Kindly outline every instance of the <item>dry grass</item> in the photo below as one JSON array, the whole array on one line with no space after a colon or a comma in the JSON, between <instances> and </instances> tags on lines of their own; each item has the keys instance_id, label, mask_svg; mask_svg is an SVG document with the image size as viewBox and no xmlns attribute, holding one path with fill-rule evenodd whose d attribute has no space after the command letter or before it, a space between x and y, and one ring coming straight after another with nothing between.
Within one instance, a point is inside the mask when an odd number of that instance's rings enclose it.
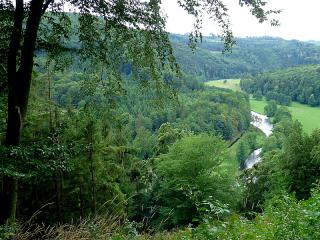
<instances>
[{"instance_id":1,"label":"dry grass","mask_svg":"<svg viewBox=\"0 0 320 240\"><path fill-rule=\"evenodd\" d=\"M97 217L85 219L76 224L63 224L55 226L48 226L36 224L32 224L28 222L20 226L17 231L13 239L16 240L34 240L38 239L49 240L86 240L97 239L95 240L109 239L113 233L117 232L119 228L121 222L119 218L115 216L100 216L102 217Z\"/></svg>"},{"instance_id":2,"label":"dry grass","mask_svg":"<svg viewBox=\"0 0 320 240\"><path fill-rule=\"evenodd\" d=\"M105 210L107 213L92 217L88 217L80 220L76 223L62 224L51 226L43 224L38 224L34 223L34 219L50 204L47 204L34 213L29 220L21 224L17 223L16 225L8 225L10 236L4 239L23 240L110 240L134 240L132 239L141 240L150 240L148 239L165 240L174 239L172 233L164 232L158 233L154 235L147 234L137 234L135 223L127 222L123 214L119 213L115 210Z\"/></svg>"}]
</instances>

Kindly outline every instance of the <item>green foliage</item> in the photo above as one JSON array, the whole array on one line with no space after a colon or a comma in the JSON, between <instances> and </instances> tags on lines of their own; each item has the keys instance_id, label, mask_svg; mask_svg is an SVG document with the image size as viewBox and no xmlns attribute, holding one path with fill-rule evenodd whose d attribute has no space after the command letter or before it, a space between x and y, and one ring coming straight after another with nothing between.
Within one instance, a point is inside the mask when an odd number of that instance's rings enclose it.
<instances>
[{"instance_id":1,"label":"green foliage","mask_svg":"<svg viewBox=\"0 0 320 240\"><path fill-rule=\"evenodd\" d=\"M269 91L271 92L266 93L266 100L268 101L273 100L277 101L275 102L282 105L290 106L292 101L290 97L285 95L285 94Z\"/></svg>"},{"instance_id":2,"label":"green foliage","mask_svg":"<svg viewBox=\"0 0 320 240\"><path fill-rule=\"evenodd\" d=\"M308 104L312 106L319 106L319 65L307 65L293 68L288 68L283 70L259 74L253 77L249 78L245 78L241 80L241 86L242 90L252 94L256 94L260 92L265 96L268 101L272 99L276 101L280 104L289 106L291 103L291 101L296 101L303 104Z\"/></svg>"},{"instance_id":3,"label":"green foliage","mask_svg":"<svg viewBox=\"0 0 320 240\"><path fill-rule=\"evenodd\" d=\"M34 174L39 177L33 180L21 181L21 185L26 191L20 198L20 216L28 216L45 204L53 192L56 197L52 200L55 204L47 206L37 217L37 221L53 222L79 218L98 211L116 212L119 216L140 222L149 219L142 224L144 229L156 224L153 218L153 212L148 210L155 208L155 175L152 157L168 152L170 146L180 139L190 135L203 133L218 134L231 141L248 127L250 119L250 113L248 99L244 94L216 89L207 89L198 80L185 75L178 79L173 78L180 102L172 102L166 97L159 103L157 99L157 92L151 89L147 91L141 90L131 75L124 75L126 96L120 97L125 92L118 92L111 86L106 96L103 90L95 86L96 75L78 72L77 67L69 66L63 71L55 71L54 62L45 66L45 56L37 58L38 64L31 91L29 113L27 117L22 140L28 148L31 142L47 142L50 149L59 145L61 150L73 151L71 155L66 156L67 171L58 168L40 171L35 170ZM14 168L20 175L34 170L25 163L38 163L32 161L33 155L18 168L3 165L4 172ZM206 199L198 205L199 210L201 204L215 211L226 203L214 200ZM57 152L46 157L46 164L63 160ZM203 207L196 218L202 219L207 211ZM84 84L84 79L92 80L93 84ZM48 141L48 136L53 136L54 144ZM48 97L49 85L51 83L51 98ZM37 194L37 201L32 200L35 193ZM164 220L158 217L159 222ZM33 188L32 192L27 190Z\"/></svg>"},{"instance_id":4,"label":"green foliage","mask_svg":"<svg viewBox=\"0 0 320 240\"><path fill-rule=\"evenodd\" d=\"M269 101L267 105L264 108L264 112L267 116L268 117L274 117L277 111L277 105L276 101L272 100L270 101Z\"/></svg>"},{"instance_id":5,"label":"green foliage","mask_svg":"<svg viewBox=\"0 0 320 240\"><path fill-rule=\"evenodd\" d=\"M59 236L59 239L70 239L70 237L85 236L91 239L130 240L186 240L239 239L285 240L312 239L319 239L320 217L319 219L320 201L320 192L317 186L312 192L311 197L307 200L298 201L293 197L289 195L280 195L274 198L269 201L263 214L258 214L254 219L249 220L237 214L233 214L221 221L215 220L200 225L196 227L190 227L172 232L157 232L151 235L147 233L141 234L137 234L136 230L139 226L133 222L125 221L122 227L115 223L113 218L109 219L107 217L91 219L82 222L77 225L59 226L58 227L46 228L42 226L37 226L36 230L32 231L30 227L26 231L20 230L19 236L36 237L40 232L46 236L53 237ZM5 226L1 226L1 237L11 237L15 229L11 229Z\"/></svg>"},{"instance_id":6,"label":"green foliage","mask_svg":"<svg viewBox=\"0 0 320 240\"><path fill-rule=\"evenodd\" d=\"M254 93L253 96L254 99L258 100L258 101L263 99L263 96L261 91L258 91Z\"/></svg>"},{"instance_id":7,"label":"green foliage","mask_svg":"<svg viewBox=\"0 0 320 240\"><path fill-rule=\"evenodd\" d=\"M230 175L230 167L225 164L227 160L226 145L222 140L216 137L208 135L199 135L182 138L172 145L167 154L160 155L156 163L156 170L159 180L159 185L156 191L157 200L157 204L159 208L159 219L168 219L163 223L165 227L170 227L184 225L195 221L199 221L203 212L214 211L214 206L218 207L217 201L229 204L234 204L234 199L230 194L231 191L233 196L237 193L237 188L234 186L235 182L234 176Z\"/></svg>"},{"instance_id":8,"label":"green foliage","mask_svg":"<svg viewBox=\"0 0 320 240\"><path fill-rule=\"evenodd\" d=\"M262 145L262 161L253 168L243 172L241 177L244 188L243 205L243 209L248 215L252 211L256 211L260 212L263 211L263 205L265 201L275 196L288 191L287 183L288 184L286 176L287 174L285 169L282 164L283 160L282 154L284 143L289 134L293 131L293 124L292 119L285 114L281 114L284 107L280 107L277 111L278 116L276 121L274 121L274 127L272 135L265 139L264 143Z\"/></svg>"},{"instance_id":9,"label":"green foliage","mask_svg":"<svg viewBox=\"0 0 320 240\"><path fill-rule=\"evenodd\" d=\"M278 123L282 121L286 121L288 122L292 121L292 116L288 108L283 106L282 106L276 110L274 116L273 115L274 119L273 117L273 123Z\"/></svg>"},{"instance_id":10,"label":"green foliage","mask_svg":"<svg viewBox=\"0 0 320 240\"><path fill-rule=\"evenodd\" d=\"M170 36L175 56L183 71L196 76L201 76L203 81L209 81L215 79L228 79L237 78L250 79L246 77L248 74L253 75L264 72L278 70L296 66L320 63L319 55L320 47L310 43L295 41L288 41L283 39L268 37L236 38L236 44L232 49L232 53L220 54L223 50L223 45L218 36L203 37L202 42L195 51L183 47L189 41L187 36L172 34ZM259 89L264 96L263 85L256 84L255 87L251 93L258 93ZM303 74L310 76L310 71L306 69L300 76L307 81L308 77L304 77ZM287 85L290 80L285 81L287 84L279 85L280 89L284 88L290 88ZM275 89L274 92L280 92L289 95L281 91ZM296 90L293 86L291 90ZM307 65L302 68L308 68ZM277 74L274 74L278 80ZM285 77L279 77L280 80ZM290 58L287 57L290 53Z\"/></svg>"},{"instance_id":11,"label":"green foliage","mask_svg":"<svg viewBox=\"0 0 320 240\"><path fill-rule=\"evenodd\" d=\"M314 106L313 107L317 105L317 101L314 94L311 94L309 98L308 99L308 105Z\"/></svg>"},{"instance_id":12,"label":"green foliage","mask_svg":"<svg viewBox=\"0 0 320 240\"><path fill-rule=\"evenodd\" d=\"M156 140L155 136L152 135L151 131L142 127L136 129L137 134L133 142L133 146L136 150L137 148L138 155L140 158L145 159L151 158L153 154L154 148L154 147L156 144Z\"/></svg>"},{"instance_id":13,"label":"green foliage","mask_svg":"<svg viewBox=\"0 0 320 240\"><path fill-rule=\"evenodd\" d=\"M239 164L242 169L244 166L245 161L248 157L251 152L249 148L247 143L243 141L242 140L238 146L236 153L236 157Z\"/></svg>"},{"instance_id":14,"label":"green foliage","mask_svg":"<svg viewBox=\"0 0 320 240\"><path fill-rule=\"evenodd\" d=\"M181 138L192 134L193 133L189 132L177 128L173 128L170 123L165 123L161 125L158 131L158 138L156 147L155 151L157 155L159 154L163 154L168 152L170 146L176 141Z\"/></svg>"},{"instance_id":15,"label":"green foliage","mask_svg":"<svg viewBox=\"0 0 320 240\"><path fill-rule=\"evenodd\" d=\"M137 228L167 228L218 221L228 217L240 198L240 189L236 180L236 166L230 163L225 140L232 142L248 129L250 122L249 98L245 94L205 87L199 80L258 72L262 70L258 63L270 69L278 68L277 64L284 66L283 56L288 56L274 44L282 43L291 51L296 45L277 39L262 38L258 51L269 51L267 42L273 42L270 60L250 47L255 39L240 40L233 55L217 56L216 52L221 51L223 47L216 37L205 38L194 58L189 57L191 52L181 48L181 42L187 39L183 36L171 35L174 51L165 29L165 19L161 12L160 1L118 1L114 4L98 2L76 1L69 2L79 13L63 13L64 1L47 1L39 7L45 12L31 12L37 1L31 0L30 5L20 6L31 13L22 16L20 32L29 37L28 24L22 24L37 15L41 26L34 26L36 41L29 45L30 49L37 46L37 66L33 68L32 56L28 58L30 66L20 64L25 57L24 50L13 56L13 72L19 77L26 75L29 80L34 69L30 98L26 92L25 105L29 104L29 113L26 119L23 112L23 130L20 147L3 147L0 142L1 166L1 176L19 178L19 213L21 217L31 216L36 210L41 209L35 220L48 223L62 222L107 212L117 216L117 221L125 222L123 229L113 238L137 237ZM318 134L303 136L296 131L297 136L290 132L285 144L271 143L268 147L275 152L265 152L265 158L271 158L254 173L258 175L257 186L247 186L249 198L256 193L266 200L271 197L265 192L278 193L274 179L285 171L284 186L301 198L308 197L312 183L316 181L319 163ZM180 6L196 18L195 28L189 37L189 44L193 48L201 37L201 13L206 12L218 21L227 49L234 43L228 20L228 10L221 1L202 0L197 2L185 0L179 2ZM14 8L8 1L2 1L0 7L0 27L4 34L0 41L0 90L0 118L6 118L6 68L9 39L13 23L12 15ZM261 23L270 15L279 11L266 11L261 1L239 1L240 6L248 6ZM257 135L247 134L239 146L238 159L241 164L248 153L257 147ZM256 96L264 95L289 106L291 97L274 91L257 90ZM285 63L291 66L309 61L318 63L319 59L309 53L305 55L294 56L292 61ZM89 236L96 238L103 236L103 229L95 222L84 225ZM290 116L285 108L275 112L275 122L290 121ZM310 164L299 164L309 160L315 167L305 187L301 185L303 177L310 173ZM306 94L309 104L317 106L317 94L308 90ZM1 238L11 237L13 230L5 226L1 228ZM14 47L18 50L28 42L23 36ZM181 74L175 60L175 55L187 74ZM318 48L306 44L303 48L317 52ZM141 221L138 225L124 221L128 218ZM279 125L279 135L289 130ZM271 166L274 162L279 163L279 171ZM238 60L246 55L250 56L243 63ZM1 125L0 133L3 138L5 130ZM261 199L250 199L250 203L255 203ZM13 86L13 91L22 86ZM25 66L30 72L23 72ZM176 102L168 104L173 98ZM300 146L301 154L296 152ZM191 64L195 59L197 64Z\"/></svg>"},{"instance_id":16,"label":"green foliage","mask_svg":"<svg viewBox=\"0 0 320 240\"><path fill-rule=\"evenodd\" d=\"M210 224L203 224L196 228L190 228L171 234L167 239L195 240L228 239L261 239L265 240L270 239L274 240L291 239L317 239L320 237L318 229L319 229L319 216L318 212L320 208L320 199L319 190L314 190L312 197L305 201L298 201L291 196L284 195L273 198L268 204L264 213L257 215L252 221L235 214L223 221L215 221ZM162 239L157 237L153 239Z\"/></svg>"},{"instance_id":17,"label":"green foliage","mask_svg":"<svg viewBox=\"0 0 320 240\"><path fill-rule=\"evenodd\" d=\"M279 163L281 160L281 158L278 151L274 150L263 154L263 160L253 168L245 171L241 177L244 189L242 208L243 212L250 218L254 212L262 212L264 209L264 203L269 199L275 196L282 194L286 192L286 181L285 176Z\"/></svg>"},{"instance_id":18,"label":"green foliage","mask_svg":"<svg viewBox=\"0 0 320 240\"><path fill-rule=\"evenodd\" d=\"M263 70L262 65L269 69L309 62L318 63L318 48L307 44L303 45L307 53L296 55L284 64L284 57L289 54L274 45L281 43L290 51L296 49L297 42L290 43L277 39L261 38L260 48L251 48L256 39L239 40L239 44L232 55L217 56L217 52L230 47L234 42L228 19L228 10L222 1L200 0L182 0L178 2L181 7L196 18L194 31L189 36L190 51L181 48L181 42L187 39L183 36L171 35L173 48L165 28L165 20L160 7L161 1L117 1L113 3L98 1L66 1L79 12L68 14L64 12L65 1L41 1L31 0L29 5L18 0L15 7L9 1L0 1L0 27L2 35L0 41L0 121L5 124L8 89L13 100L8 103L14 110L22 101L23 109L19 121L24 128L22 133L16 129L16 146L4 147L0 141L1 166L0 171L2 184L5 178L19 179L19 184L10 189L19 188L19 213L22 219L32 216L36 222L54 223L81 219L103 213L110 213L119 222L124 222L123 228L111 238L136 237L138 228L144 229L169 228L216 221L225 220L235 208L240 197L240 188L236 182L237 166L231 163L225 140L232 142L248 129L250 122L249 98L244 93L205 87L199 80L210 78L241 75L246 72L255 73ZM256 171L259 186L246 186L250 197L256 193L267 200L266 192L277 193L274 179L285 171L285 186L300 198L308 197L312 185L318 176L319 154L317 132L310 137L292 133L283 125L279 127L279 134L290 133L284 145L271 143L269 148L276 151L264 153L272 159ZM198 40L202 40L201 27L203 12L218 21L225 42L224 49L217 37L205 38L194 58L189 57ZM252 14L262 22L268 20L268 16L279 11L264 10L265 3L258 1L248 1L240 0L239 4L250 8ZM104 238L106 228L93 219L78 228L91 238ZM246 154L257 147L257 135L248 133L239 146L238 158L241 164ZM256 95L264 94L271 99L289 105L292 98L284 94L257 90ZM286 109L279 109L275 114L275 122L290 121L290 115ZM10 226L2 226L0 230L1 238L11 238L15 229ZM309 89L306 94L310 105L317 106L317 95ZM13 30L17 35L12 49L13 55L7 56L10 36ZM21 9L21 21L13 18L14 8ZM264 57L262 52L269 52L270 45L266 42L272 42L271 58ZM302 178L311 173L306 186L302 186ZM9 89L6 82L11 75L6 73L11 67L12 73ZM6 129L1 123L0 138L4 137ZM181 74L175 56L186 73ZM1 190L0 197L8 192L5 185ZM280 170L271 167L274 162L279 163ZM33 54L37 56L36 67L33 66ZM304 164L307 160L316 167L310 172L311 164ZM141 221L137 225L127 219ZM248 56L243 63L238 59ZM27 104L30 112L25 117ZM12 28L14 20L19 27ZM13 62L6 65L9 56ZM252 204L261 199L252 199ZM34 35L34 41L28 41Z\"/></svg>"},{"instance_id":19,"label":"green foliage","mask_svg":"<svg viewBox=\"0 0 320 240\"><path fill-rule=\"evenodd\" d=\"M316 130L309 136L303 133L301 125L297 122L292 122L291 118L284 114L276 123L273 133L265 142L263 146L263 160L254 168L248 171L244 172L242 177L245 189L244 193L244 209L249 210L262 211L264 202L284 192L289 192L294 194L299 199L308 199L310 196L310 191L319 178L319 162L317 158L319 140L318 131ZM281 107L277 110L282 112Z\"/></svg>"},{"instance_id":20,"label":"green foliage","mask_svg":"<svg viewBox=\"0 0 320 240\"><path fill-rule=\"evenodd\" d=\"M17 226L13 225L9 225L5 224L7 225L0 225L0 239L4 240L8 240L12 239L15 235L16 234L16 230Z\"/></svg>"},{"instance_id":21,"label":"green foliage","mask_svg":"<svg viewBox=\"0 0 320 240\"><path fill-rule=\"evenodd\" d=\"M251 129L248 129L248 130L245 135L243 135L238 141L240 142L237 144L236 153L236 158L239 164L240 168L244 168L245 166L245 162L246 160L252 152L260 147L261 147L260 139L262 133Z\"/></svg>"},{"instance_id":22,"label":"green foliage","mask_svg":"<svg viewBox=\"0 0 320 240\"><path fill-rule=\"evenodd\" d=\"M305 135L302 130L301 125L297 123L293 127L293 131L289 135L285 142L283 156L282 154L283 162L283 169L286 174L288 178L288 188L290 191L295 193L298 199L307 199L310 195L310 191L313 186L320 177L319 172L320 166L320 162L318 157L319 141L320 134L318 130L314 131L310 136Z\"/></svg>"},{"instance_id":23,"label":"green foliage","mask_svg":"<svg viewBox=\"0 0 320 240\"><path fill-rule=\"evenodd\" d=\"M243 93L235 93L229 90L215 89L211 90L203 91L188 97L185 101L187 102L186 111L186 115L178 126L186 126L187 128L195 133L208 133L210 134L215 133L221 136L226 140L232 140L245 131L249 127L250 119L251 119L248 99Z\"/></svg>"},{"instance_id":24,"label":"green foliage","mask_svg":"<svg viewBox=\"0 0 320 240\"><path fill-rule=\"evenodd\" d=\"M40 178L52 177L55 171L59 170L64 171L70 171L72 167L70 164L69 159L78 151L72 146L67 146L49 141L45 144L34 144L30 146L22 147L10 147L0 146L0 149L2 164L0 168L0 172L2 176L9 176L22 179L26 181L38 182Z\"/></svg>"}]
</instances>

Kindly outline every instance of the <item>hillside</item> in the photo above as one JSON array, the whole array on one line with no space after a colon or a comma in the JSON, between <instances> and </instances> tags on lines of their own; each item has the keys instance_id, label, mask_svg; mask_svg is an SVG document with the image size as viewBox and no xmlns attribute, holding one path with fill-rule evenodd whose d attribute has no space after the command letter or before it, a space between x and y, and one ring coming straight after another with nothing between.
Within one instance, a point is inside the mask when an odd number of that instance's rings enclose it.
<instances>
[{"instance_id":1,"label":"hillside","mask_svg":"<svg viewBox=\"0 0 320 240\"><path fill-rule=\"evenodd\" d=\"M296 41L296 40L289 41L279 38L264 37L250 38L236 38L236 44L233 48L231 53L222 54L223 48L223 44L218 37L204 37L202 41L194 52L189 48L185 47L188 43L188 36L172 34L170 38L178 62L183 70L188 73L201 76L203 80L234 78L248 74L252 74L302 65L311 64L316 64L320 63L320 46L307 42Z\"/></svg>"},{"instance_id":2,"label":"hillside","mask_svg":"<svg viewBox=\"0 0 320 240\"><path fill-rule=\"evenodd\" d=\"M307 104L313 106L319 106L320 102L320 65L307 65L270 72L259 74L255 76L247 78L243 78L241 81L241 88L245 91L252 94L263 94L268 100L275 99L279 104L290 105L291 101L296 101L303 104Z\"/></svg>"}]
</instances>

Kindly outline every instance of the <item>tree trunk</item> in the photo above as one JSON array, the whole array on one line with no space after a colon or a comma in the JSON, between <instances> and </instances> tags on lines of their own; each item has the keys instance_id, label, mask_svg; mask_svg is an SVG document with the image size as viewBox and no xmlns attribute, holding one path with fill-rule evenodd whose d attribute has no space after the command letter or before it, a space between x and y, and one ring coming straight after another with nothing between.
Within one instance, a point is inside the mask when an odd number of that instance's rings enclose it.
<instances>
[{"instance_id":1,"label":"tree trunk","mask_svg":"<svg viewBox=\"0 0 320 240\"><path fill-rule=\"evenodd\" d=\"M17 106L16 81L16 75L17 57L22 30L23 17L24 11L23 4L23 0L17 0L14 18L14 24L12 32L11 37L8 54L7 66L8 72L7 70L8 86L9 90L8 95L8 118L6 138L5 142L6 146L16 146L20 143L21 121L21 115L20 110ZM2 186L0 198L0 223L10 220L14 221L15 219L17 196L18 180L12 177L4 177L2 180Z\"/></svg>"},{"instance_id":2,"label":"tree trunk","mask_svg":"<svg viewBox=\"0 0 320 240\"><path fill-rule=\"evenodd\" d=\"M16 211L17 199L18 182L16 178L10 177L3 177L2 182L2 186L0 200L0 223L5 223L5 221L14 222L15 220Z\"/></svg>"},{"instance_id":3,"label":"tree trunk","mask_svg":"<svg viewBox=\"0 0 320 240\"><path fill-rule=\"evenodd\" d=\"M83 178L84 177L80 176L79 187L79 193L80 209L80 218L82 219L84 216L84 206L83 191Z\"/></svg>"},{"instance_id":4,"label":"tree trunk","mask_svg":"<svg viewBox=\"0 0 320 240\"><path fill-rule=\"evenodd\" d=\"M91 176L91 190L92 204L91 209L93 214L96 214L96 190L95 175L96 167L95 169L94 156L94 135L95 129L94 122L92 121L90 121L87 127L88 133L88 138L89 136L88 142L89 146L88 159L90 164L89 168Z\"/></svg>"},{"instance_id":5,"label":"tree trunk","mask_svg":"<svg viewBox=\"0 0 320 240\"><path fill-rule=\"evenodd\" d=\"M91 175L91 187L92 205L92 212L95 216L96 210L96 191L95 174L95 167L93 153L94 155L93 148L93 144L92 142L90 147L89 154L90 167L89 167Z\"/></svg>"},{"instance_id":6,"label":"tree trunk","mask_svg":"<svg viewBox=\"0 0 320 240\"><path fill-rule=\"evenodd\" d=\"M18 146L20 143L21 133L24 119L26 115L33 67L33 57L38 30L42 14L45 10L43 8L44 0L32 0L30 3L30 9L28 13L28 17L26 27L24 32L23 41L20 58L18 53L20 48L20 44L22 33L22 28L24 12L24 0L16 0L16 4L14 21L14 25L11 37L8 54L8 62L7 64L8 72L7 76L8 80L8 116L5 146ZM17 200L18 180L12 177L8 177L3 179L3 190L1 194L0 205L0 222L3 222L9 219L14 221L15 219ZM17 70L18 65L21 67Z\"/></svg>"},{"instance_id":7,"label":"tree trunk","mask_svg":"<svg viewBox=\"0 0 320 240\"><path fill-rule=\"evenodd\" d=\"M56 214L57 212L59 222L62 222L62 212L61 193L62 189L61 188L61 175L59 171L56 171L55 176L55 185L56 199L55 204L56 202Z\"/></svg>"}]
</instances>

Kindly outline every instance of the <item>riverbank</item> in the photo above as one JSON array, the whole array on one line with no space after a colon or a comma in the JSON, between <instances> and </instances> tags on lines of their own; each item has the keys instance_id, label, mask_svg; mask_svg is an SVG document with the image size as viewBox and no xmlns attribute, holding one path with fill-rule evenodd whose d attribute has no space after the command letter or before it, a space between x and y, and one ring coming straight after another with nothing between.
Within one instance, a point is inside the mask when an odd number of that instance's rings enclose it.
<instances>
[{"instance_id":1,"label":"riverbank","mask_svg":"<svg viewBox=\"0 0 320 240\"><path fill-rule=\"evenodd\" d=\"M259 129L251 125L249 128L236 143L229 147L229 152L231 156L235 163L235 164L239 165L238 161L237 160L237 150L246 137L251 134L254 133L257 135L257 146L260 148L263 144L266 138L266 135ZM248 155L249 157L249 154Z\"/></svg>"},{"instance_id":2,"label":"riverbank","mask_svg":"<svg viewBox=\"0 0 320 240\"><path fill-rule=\"evenodd\" d=\"M294 102L288 108L291 113L294 120L298 120L302 125L305 132L309 134L315 129L320 128L320 108L318 107L313 107L306 105ZM250 99L251 110L252 110L259 113L264 113L264 108L267 104L267 101L263 100L260 100Z\"/></svg>"},{"instance_id":3,"label":"riverbank","mask_svg":"<svg viewBox=\"0 0 320 240\"><path fill-rule=\"evenodd\" d=\"M305 132L309 134L315 129L320 128L320 107L313 107L295 102L294 102L288 108L292 115L294 120L298 120L302 125ZM241 91L240 86L240 79L229 79L225 80L217 80L211 81L204 83L208 86L230 89L234 91ZM251 110L261 114L265 113L264 112L264 107L267 105L267 101L263 100L256 100L250 97Z\"/></svg>"}]
</instances>

